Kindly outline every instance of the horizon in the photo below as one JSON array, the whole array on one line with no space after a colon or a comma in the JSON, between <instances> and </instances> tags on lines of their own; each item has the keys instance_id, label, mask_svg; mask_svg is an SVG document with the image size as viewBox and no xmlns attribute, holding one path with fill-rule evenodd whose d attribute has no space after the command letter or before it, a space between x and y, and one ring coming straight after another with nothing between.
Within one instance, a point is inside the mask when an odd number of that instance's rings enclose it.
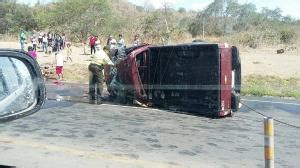
<instances>
[{"instance_id":1,"label":"horizon","mask_svg":"<svg viewBox=\"0 0 300 168\"><path fill-rule=\"evenodd\" d=\"M200 11L207 7L211 2L212 4L213 0L143 0L126 0L129 2L136 5L141 6L145 6L150 5L154 7L156 9L161 8L163 3L165 2L171 5L171 7L175 9L184 8L187 10ZM259 12L263 7L268 7L266 8L271 9L280 8L282 11L282 15L285 16L290 16L295 19L299 20L300 18L300 12L298 12L298 6L300 6L300 1L288 0L271 0L273 1L265 0L237 0L239 4L252 3L257 7L257 11ZM30 5L33 5L39 1L37 0L17 0L18 3L22 3ZM49 2L53 2L56 0L43 0L42 4L51 3Z\"/></svg>"}]
</instances>

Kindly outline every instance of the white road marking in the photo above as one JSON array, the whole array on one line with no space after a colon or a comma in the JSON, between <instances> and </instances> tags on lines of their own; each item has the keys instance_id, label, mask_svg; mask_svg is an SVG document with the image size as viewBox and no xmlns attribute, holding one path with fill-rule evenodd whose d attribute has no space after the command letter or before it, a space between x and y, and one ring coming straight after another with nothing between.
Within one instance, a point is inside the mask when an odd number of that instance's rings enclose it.
<instances>
[{"instance_id":1,"label":"white road marking","mask_svg":"<svg viewBox=\"0 0 300 168\"><path fill-rule=\"evenodd\" d=\"M282 102L268 101L256 100L242 99L241 98L242 101L255 102L267 103L276 104L280 104L291 105L300 106L300 104L298 103L292 103Z\"/></svg>"}]
</instances>

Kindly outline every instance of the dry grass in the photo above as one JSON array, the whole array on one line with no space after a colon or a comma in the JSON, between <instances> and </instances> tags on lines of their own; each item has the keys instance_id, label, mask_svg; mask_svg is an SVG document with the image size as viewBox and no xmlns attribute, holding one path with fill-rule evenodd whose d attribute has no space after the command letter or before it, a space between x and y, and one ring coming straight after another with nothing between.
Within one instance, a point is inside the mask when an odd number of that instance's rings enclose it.
<instances>
[{"instance_id":1,"label":"dry grass","mask_svg":"<svg viewBox=\"0 0 300 168\"><path fill-rule=\"evenodd\" d=\"M64 80L65 80L72 83L88 83L89 76L89 72L86 65L78 64L72 64L74 65L66 66L64 68Z\"/></svg>"},{"instance_id":2,"label":"dry grass","mask_svg":"<svg viewBox=\"0 0 300 168\"><path fill-rule=\"evenodd\" d=\"M245 77L242 83L242 95L267 96L287 97L291 97L299 99L300 99L300 78L292 78L294 77L288 78L282 78L274 76L249 75Z\"/></svg>"},{"instance_id":3,"label":"dry grass","mask_svg":"<svg viewBox=\"0 0 300 168\"><path fill-rule=\"evenodd\" d=\"M0 41L12 42L17 41L18 41L18 36L16 35L2 34L0 34Z\"/></svg>"}]
</instances>

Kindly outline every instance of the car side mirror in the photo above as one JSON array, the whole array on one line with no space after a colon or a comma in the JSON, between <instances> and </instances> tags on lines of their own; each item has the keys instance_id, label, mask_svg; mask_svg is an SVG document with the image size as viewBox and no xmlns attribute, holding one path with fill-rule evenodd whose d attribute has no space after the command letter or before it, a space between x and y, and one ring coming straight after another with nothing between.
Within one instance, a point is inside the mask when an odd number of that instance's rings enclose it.
<instances>
[{"instance_id":1,"label":"car side mirror","mask_svg":"<svg viewBox=\"0 0 300 168\"><path fill-rule=\"evenodd\" d=\"M43 78L38 64L36 60L31 57L24 52L16 50L12 50L0 49L0 123L1 123L17 119L22 117L27 116L36 112L41 108L44 103L45 99L45 86Z\"/></svg>"}]
</instances>

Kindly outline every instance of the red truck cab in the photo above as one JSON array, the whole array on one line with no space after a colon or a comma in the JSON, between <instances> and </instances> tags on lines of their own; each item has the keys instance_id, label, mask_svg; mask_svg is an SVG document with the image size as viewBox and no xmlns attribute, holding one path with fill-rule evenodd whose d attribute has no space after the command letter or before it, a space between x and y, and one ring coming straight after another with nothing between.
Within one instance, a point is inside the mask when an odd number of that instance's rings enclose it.
<instances>
[{"instance_id":1,"label":"red truck cab","mask_svg":"<svg viewBox=\"0 0 300 168\"><path fill-rule=\"evenodd\" d=\"M154 46L146 44L138 47L130 48L126 50L127 57L123 58L117 65L117 80L121 85L116 89L119 94L116 96L123 96L124 99L133 99L145 103L149 102L160 107L176 109L179 111L186 112L197 115L206 115L220 117L231 115L239 108L241 77L241 67L238 49L227 44L214 44L213 43L194 43L164 46Z\"/></svg>"}]
</instances>

